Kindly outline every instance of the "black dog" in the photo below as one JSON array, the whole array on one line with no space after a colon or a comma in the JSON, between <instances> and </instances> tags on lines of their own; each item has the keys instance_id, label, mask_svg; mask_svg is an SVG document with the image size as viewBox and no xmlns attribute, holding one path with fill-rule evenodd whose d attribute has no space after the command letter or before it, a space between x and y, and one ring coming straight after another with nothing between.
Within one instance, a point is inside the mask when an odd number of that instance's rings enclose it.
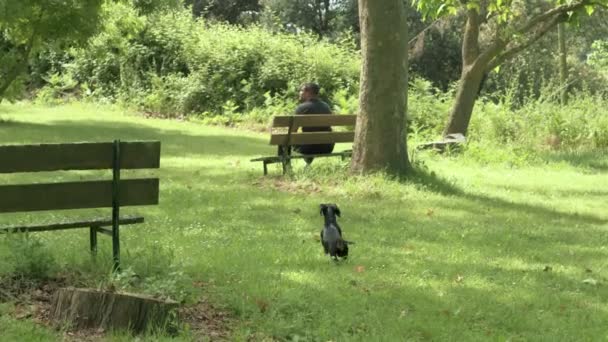
<instances>
[{"instance_id":1,"label":"black dog","mask_svg":"<svg viewBox=\"0 0 608 342\"><path fill-rule=\"evenodd\" d=\"M348 255L348 245L353 243L342 239L342 231L336 220L336 216L340 217L340 209L334 204L320 204L320 212L325 218L324 228L321 232L321 242L323 246L325 254L329 254L334 260L338 260L338 257L346 259Z\"/></svg>"}]
</instances>

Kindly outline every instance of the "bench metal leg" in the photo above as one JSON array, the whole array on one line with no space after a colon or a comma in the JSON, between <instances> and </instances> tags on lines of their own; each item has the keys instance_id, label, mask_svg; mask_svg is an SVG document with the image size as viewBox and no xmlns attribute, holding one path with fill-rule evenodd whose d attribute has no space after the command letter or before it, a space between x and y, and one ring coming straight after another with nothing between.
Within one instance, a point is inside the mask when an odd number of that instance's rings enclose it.
<instances>
[{"instance_id":1,"label":"bench metal leg","mask_svg":"<svg viewBox=\"0 0 608 342\"><path fill-rule=\"evenodd\" d=\"M96 255L97 251L97 228L99 227L90 227L90 247L91 253L94 257Z\"/></svg>"},{"instance_id":2,"label":"bench metal leg","mask_svg":"<svg viewBox=\"0 0 608 342\"><path fill-rule=\"evenodd\" d=\"M284 175L289 172L291 171L291 159L289 158L282 160L283 172Z\"/></svg>"},{"instance_id":3,"label":"bench metal leg","mask_svg":"<svg viewBox=\"0 0 608 342\"><path fill-rule=\"evenodd\" d=\"M119 201L120 195L120 164L121 160L120 141L115 139L113 147L113 171L112 194L112 237L113 257L114 265L113 270L118 272L120 269L120 252L119 229L119 224L120 214L119 216L120 205Z\"/></svg>"},{"instance_id":4,"label":"bench metal leg","mask_svg":"<svg viewBox=\"0 0 608 342\"><path fill-rule=\"evenodd\" d=\"M263 165L264 175L266 176L268 174L268 170L267 165L268 163L265 161L263 161Z\"/></svg>"}]
</instances>

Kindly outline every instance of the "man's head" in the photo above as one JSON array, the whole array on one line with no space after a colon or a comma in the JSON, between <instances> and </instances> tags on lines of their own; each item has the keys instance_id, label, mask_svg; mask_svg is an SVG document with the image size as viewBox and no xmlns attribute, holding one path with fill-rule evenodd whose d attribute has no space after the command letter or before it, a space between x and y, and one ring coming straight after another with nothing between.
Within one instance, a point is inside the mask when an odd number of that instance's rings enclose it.
<instances>
[{"instance_id":1,"label":"man's head","mask_svg":"<svg viewBox=\"0 0 608 342\"><path fill-rule=\"evenodd\" d=\"M309 101L318 97L320 90L320 88L318 84L314 83L306 83L301 86L299 94L299 98L301 102Z\"/></svg>"}]
</instances>

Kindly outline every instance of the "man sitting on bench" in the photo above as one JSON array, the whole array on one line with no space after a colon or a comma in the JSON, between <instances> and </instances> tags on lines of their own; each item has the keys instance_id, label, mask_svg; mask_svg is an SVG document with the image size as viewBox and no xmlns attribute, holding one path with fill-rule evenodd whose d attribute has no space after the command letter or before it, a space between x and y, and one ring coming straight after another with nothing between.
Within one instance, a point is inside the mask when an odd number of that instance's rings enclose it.
<instances>
[{"instance_id":1,"label":"man sitting on bench","mask_svg":"<svg viewBox=\"0 0 608 342\"><path fill-rule=\"evenodd\" d=\"M314 83L306 83L300 88L299 97L300 105L296 108L295 113L296 115L319 114L327 114L331 116L332 112L328 104L319 99L320 86ZM313 145L302 145L294 146L294 150L304 155L311 154L325 154L332 153L334 148L334 144L317 144ZM302 132L330 132L332 131L331 127L303 127ZM307 166L311 164L314 158L304 158Z\"/></svg>"}]
</instances>

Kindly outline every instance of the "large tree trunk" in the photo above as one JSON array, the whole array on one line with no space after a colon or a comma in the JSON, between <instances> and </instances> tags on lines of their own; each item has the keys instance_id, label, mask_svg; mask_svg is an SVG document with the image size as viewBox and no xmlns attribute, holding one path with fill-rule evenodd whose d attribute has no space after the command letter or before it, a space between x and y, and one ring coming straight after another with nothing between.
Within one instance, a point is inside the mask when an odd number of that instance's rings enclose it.
<instances>
[{"instance_id":1,"label":"large tree trunk","mask_svg":"<svg viewBox=\"0 0 608 342\"><path fill-rule=\"evenodd\" d=\"M366 172L384 170L394 174L406 172L410 167L407 151L406 137L407 83L407 39L406 10L402 0L359 0L359 6L363 62L361 71L360 110L357 121L355 140L351 169L355 172Z\"/></svg>"}]
</instances>

